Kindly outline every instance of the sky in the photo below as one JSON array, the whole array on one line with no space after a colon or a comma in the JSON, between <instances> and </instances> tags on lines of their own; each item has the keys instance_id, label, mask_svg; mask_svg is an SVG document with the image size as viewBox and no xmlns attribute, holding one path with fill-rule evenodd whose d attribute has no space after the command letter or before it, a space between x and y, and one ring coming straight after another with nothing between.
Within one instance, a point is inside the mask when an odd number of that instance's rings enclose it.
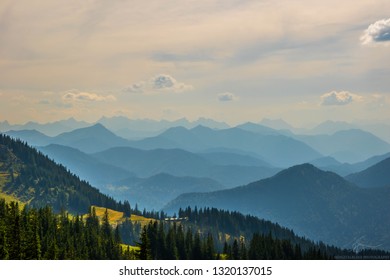
<instances>
[{"instance_id":1,"label":"sky","mask_svg":"<svg viewBox=\"0 0 390 280\"><path fill-rule=\"evenodd\" d=\"M94 121L103 116L126 116L130 118L142 118L175 120L183 117L193 120L204 117L235 124L247 121L259 121L263 118L282 119L296 125L320 122L324 120L390 122L390 0L337 1L275 0L254 1L250 0L142 0L67 0L13 1L1 0L0 7L0 121L7 120L11 123L24 123L29 121L48 122L74 117L79 120Z\"/></svg>"}]
</instances>

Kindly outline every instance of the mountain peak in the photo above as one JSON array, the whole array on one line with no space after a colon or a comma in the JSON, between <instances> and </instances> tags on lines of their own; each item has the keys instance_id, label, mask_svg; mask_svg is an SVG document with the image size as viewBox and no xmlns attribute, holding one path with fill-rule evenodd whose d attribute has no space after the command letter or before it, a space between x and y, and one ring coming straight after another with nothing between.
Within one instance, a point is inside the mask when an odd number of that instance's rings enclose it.
<instances>
[{"instance_id":1,"label":"mountain peak","mask_svg":"<svg viewBox=\"0 0 390 280\"><path fill-rule=\"evenodd\" d=\"M263 118L260 122L259 124L275 129L285 129L290 130L294 128L288 123L282 119L275 119Z\"/></svg>"},{"instance_id":2,"label":"mountain peak","mask_svg":"<svg viewBox=\"0 0 390 280\"><path fill-rule=\"evenodd\" d=\"M105 126L100 123L97 123L91 126L90 127L90 128L99 129L103 129L108 130Z\"/></svg>"},{"instance_id":3,"label":"mountain peak","mask_svg":"<svg viewBox=\"0 0 390 280\"><path fill-rule=\"evenodd\" d=\"M298 173L302 175L312 174L313 173L317 174L322 172L325 173L327 172L325 171L324 171L314 166L313 164L309 163L305 163L297 165L291 167L284 170L279 173L280 174L284 173L285 174L294 174Z\"/></svg>"},{"instance_id":4,"label":"mountain peak","mask_svg":"<svg viewBox=\"0 0 390 280\"><path fill-rule=\"evenodd\" d=\"M208 127L201 124L198 125L191 129L191 131L214 131L214 129Z\"/></svg>"}]
</instances>

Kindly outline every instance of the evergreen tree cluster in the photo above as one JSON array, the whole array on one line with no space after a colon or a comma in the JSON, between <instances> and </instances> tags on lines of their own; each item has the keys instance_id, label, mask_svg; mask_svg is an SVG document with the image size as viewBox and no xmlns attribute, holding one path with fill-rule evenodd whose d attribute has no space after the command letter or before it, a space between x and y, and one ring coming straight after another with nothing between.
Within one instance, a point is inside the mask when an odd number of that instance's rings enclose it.
<instances>
[{"instance_id":1,"label":"evergreen tree cluster","mask_svg":"<svg viewBox=\"0 0 390 280\"><path fill-rule=\"evenodd\" d=\"M156 222L151 222L146 226L143 227L138 244L139 250L137 256L139 259L146 260L150 259L159 260L208 260L217 259L218 257L216 253L212 235L208 234L204 238L199 231L194 233L191 228L185 229L181 224L175 223L167 223L163 221L154 221Z\"/></svg>"},{"instance_id":2,"label":"evergreen tree cluster","mask_svg":"<svg viewBox=\"0 0 390 280\"><path fill-rule=\"evenodd\" d=\"M85 220L80 216L71 217L63 211L60 215L53 213L52 209L48 206L39 209L24 207L24 210L19 210L19 205L15 202L6 203L5 200L0 200L0 259L22 260L39 259L48 259L52 260L61 259L68 259L72 260L83 259L121 259L123 255L120 244L121 242L118 229L113 230L108 220L108 216L107 211L101 222L93 211Z\"/></svg>"},{"instance_id":3,"label":"evergreen tree cluster","mask_svg":"<svg viewBox=\"0 0 390 280\"><path fill-rule=\"evenodd\" d=\"M119 203L109 196L100 193L100 191L70 172L62 165L56 163L40 152L20 140L16 140L6 135L0 134L0 147L1 153L0 160L3 164L1 166L1 171L9 174L9 179L2 191L13 195L23 201L28 202L32 206L38 208L50 205L57 212L65 209L73 213L87 213L90 206L95 205L125 212L129 217L130 213L130 206L128 202Z\"/></svg>"},{"instance_id":4,"label":"evergreen tree cluster","mask_svg":"<svg viewBox=\"0 0 390 280\"><path fill-rule=\"evenodd\" d=\"M221 249L225 242L236 239L239 240L243 240L248 244L248 240L252 239L255 235L264 238L272 237L273 240L288 240L294 248L297 244L303 253L314 247L318 247L329 255L333 255L338 252L338 248L331 246L327 246L322 243L315 243L312 241L302 237L297 236L292 230L281 226L276 223L270 222L251 215L244 215L238 212L233 212L214 208L192 209L189 207L185 209L178 209L179 217L186 218L186 223L210 232L219 238L215 242L219 247L217 248Z\"/></svg>"},{"instance_id":5,"label":"evergreen tree cluster","mask_svg":"<svg viewBox=\"0 0 390 280\"><path fill-rule=\"evenodd\" d=\"M212 260L219 259L242 260L277 259L275 260L292 259L296 260L303 259L329 259L330 257L318 247L314 246L310 248L303 254L301 248L298 244L293 245L289 240L281 240L273 238L271 234L266 236L258 234L254 234L248 245L242 237L239 241L236 239L229 243L225 241L222 252L218 251L214 243L214 238L211 233L203 234L198 231L194 233L190 227L186 229L180 224L165 224L160 220L143 227L141 234L137 259L148 260L152 259L157 260L184 260L188 259L193 260Z\"/></svg>"}]
</instances>

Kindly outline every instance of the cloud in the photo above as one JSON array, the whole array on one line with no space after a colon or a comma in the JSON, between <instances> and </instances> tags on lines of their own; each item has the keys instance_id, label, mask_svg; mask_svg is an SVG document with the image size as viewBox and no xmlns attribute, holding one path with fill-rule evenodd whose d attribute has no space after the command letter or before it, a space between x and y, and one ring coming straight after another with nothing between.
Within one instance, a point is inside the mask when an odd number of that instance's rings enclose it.
<instances>
[{"instance_id":1,"label":"cloud","mask_svg":"<svg viewBox=\"0 0 390 280\"><path fill-rule=\"evenodd\" d=\"M322 99L321 105L325 106L342 105L346 105L352 103L353 101L357 101L362 100L362 97L358 95L350 93L351 92L345 91L339 91L341 92L331 91L333 92L326 93L321 96L321 101Z\"/></svg>"},{"instance_id":2,"label":"cloud","mask_svg":"<svg viewBox=\"0 0 390 280\"><path fill-rule=\"evenodd\" d=\"M237 100L238 98L235 94L228 92L224 92L226 93L222 93L218 94L218 100L222 102L233 101Z\"/></svg>"},{"instance_id":3,"label":"cloud","mask_svg":"<svg viewBox=\"0 0 390 280\"><path fill-rule=\"evenodd\" d=\"M99 95L95 93L83 92L68 92L62 96L62 100L66 102L80 101L81 102L93 102L110 101L114 101L116 100L115 96L111 95L103 96L104 95Z\"/></svg>"},{"instance_id":4,"label":"cloud","mask_svg":"<svg viewBox=\"0 0 390 280\"><path fill-rule=\"evenodd\" d=\"M151 78L147 81L141 81L132 85L125 89L126 92L142 93L149 94L164 92L171 92L178 93L193 90L193 86L180 82L178 82L175 78L170 75L166 74L160 74Z\"/></svg>"},{"instance_id":5,"label":"cloud","mask_svg":"<svg viewBox=\"0 0 390 280\"><path fill-rule=\"evenodd\" d=\"M390 18L386 19L379 20L374 23L369 25L369 27L365 30L363 36L359 39L361 39L362 44L366 45L367 44L382 42L386 42L390 41Z\"/></svg>"}]
</instances>

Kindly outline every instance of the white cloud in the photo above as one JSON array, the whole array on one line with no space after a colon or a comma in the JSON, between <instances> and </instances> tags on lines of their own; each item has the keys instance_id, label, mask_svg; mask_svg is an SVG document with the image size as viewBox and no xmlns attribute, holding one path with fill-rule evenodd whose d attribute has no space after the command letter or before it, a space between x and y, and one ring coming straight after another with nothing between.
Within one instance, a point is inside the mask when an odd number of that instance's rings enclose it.
<instances>
[{"instance_id":1,"label":"white cloud","mask_svg":"<svg viewBox=\"0 0 390 280\"><path fill-rule=\"evenodd\" d=\"M386 19L379 20L372 24L365 30L363 36L359 39L361 39L362 44L367 44L381 42L385 42L390 41L390 18Z\"/></svg>"},{"instance_id":2,"label":"white cloud","mask_svg":"<svg viewBox=\"0 0 390 280\"><path fill-rule=\"evenodd\" d=\"M114 101L116 100L115 96L111 95L103 96L104 95L99 95L95 93L83 92L68 92L62 96L62 100L66 102L81 101L81 102L85 101L90 102L109 101Z\"/></svg>"},{"instance_id":3,"label":"white cloud","mask_svg":"<svg viewBox=\"0 0 390 280\"><path fill-rule=\"evenodd\" d=\"M357 101L362 100L362 97L358 95L350 93L351 92L345 91L339 91L341 92L331 91L333 92L326 93L321 96L321 101L322 99L321 105L326 106L341 105L345 105L349 104L354 101Z\"/></svg>"},{"instance_id":4,"label":"white cloud","mask_svg":"<svg viewBox=\"0 0 390 280\"><path fill-rule=\"evenodd\" d=\"M234 101L238 99L238 98L235 94L228 92L224 92L226 93L222 93L218 94L218 100L223 102L230 101Z\"/></svg>"},{"instance_id":5,"label":"white cloud","mask_svg":"<svg viewBox=\"0 0 390 280\"><path fill-rule=\"evenodd\" d=\"M128 92L133 92L149 94L164 92L171 92L178 93L193 90L193 86L185 83L179 82L173 77L167 74L160 74L151 78L147 81L141 81L134 84L124 90Z\"/></svg>"}]
</instances>

